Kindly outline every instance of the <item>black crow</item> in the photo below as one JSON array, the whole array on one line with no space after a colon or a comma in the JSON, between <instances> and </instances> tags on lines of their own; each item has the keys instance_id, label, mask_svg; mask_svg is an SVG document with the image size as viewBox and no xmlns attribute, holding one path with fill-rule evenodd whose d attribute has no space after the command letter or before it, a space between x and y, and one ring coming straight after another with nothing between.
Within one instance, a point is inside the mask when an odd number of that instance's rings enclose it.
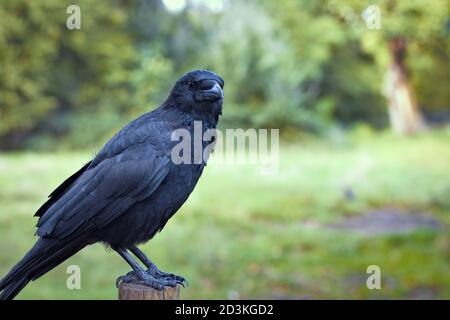
<instances>
[{"instance_id":1,"label":"black crow","mask_svg":"<svg viewBox=\"0 0 450 320\"><path fill-rule=\"evenodd\" d=\"M137 248L138 244L146 242L162 229L168 220L183 204L193 190L206 164L206 156L197 162L190 156L191 161L176 163L171 158L173 147L180 142L173 138L173 133L178 129L186 129L194 139L194 125L201 122L202 133L209 129L214 130L222 111L224 81L214 73L206 70L196 70L186 74L177 81L166 100L158 108L135 119L118 132L98 153L94 158L66 180L50 194L49 198L34 215L39 217L36 232L38 239L34 246L10 271L0 282L0 299L12 299L31 281L40 277L88 245L100 242L112 248L132 267L133 271L118 279L130 282L134 277L149 286L159 289L186 283L183 277L161 271ZM146 266L147 271L133 258L130 251ZM207 149L207 141L203 141L201 148Z\"/></svg>"}]
</instances>

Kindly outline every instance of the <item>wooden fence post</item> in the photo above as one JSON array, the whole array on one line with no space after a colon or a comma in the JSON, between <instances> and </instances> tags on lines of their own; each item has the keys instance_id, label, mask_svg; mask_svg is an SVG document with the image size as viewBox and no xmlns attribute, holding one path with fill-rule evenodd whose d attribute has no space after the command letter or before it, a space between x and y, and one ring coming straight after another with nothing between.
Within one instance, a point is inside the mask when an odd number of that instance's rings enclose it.
<instances>
[{"instance_id":1,"label":"wooden fence post","mask_svg":"<svg viewBox=\"0 0 450 320\"><path fill-rule=\"evenodd\" d=\"M118 289L118 296L119 300L178 300L180 296L180 285L173 287L166 286L163 290L159 290L146 286L141 283L137 282L132 282L128 283L120 282Z\"/></svg>"}]
</instances>

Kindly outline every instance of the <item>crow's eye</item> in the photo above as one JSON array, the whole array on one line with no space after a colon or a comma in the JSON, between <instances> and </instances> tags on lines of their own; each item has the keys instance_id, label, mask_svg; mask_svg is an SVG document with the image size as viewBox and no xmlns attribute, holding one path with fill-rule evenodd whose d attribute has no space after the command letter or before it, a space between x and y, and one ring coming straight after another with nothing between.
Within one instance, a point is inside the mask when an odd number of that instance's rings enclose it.
<instances>
[{"instance_id":1,"label":"crow's eye","mask_svg":"<svg viewBox=\"0 0 450 320\"><path fill-rule=\"evenodd\" d=\"M198 87L198 83L192 80L190 80L187 84L187 86L189 90L193 90L197 88Z\"/></svg>"}]
</instances>

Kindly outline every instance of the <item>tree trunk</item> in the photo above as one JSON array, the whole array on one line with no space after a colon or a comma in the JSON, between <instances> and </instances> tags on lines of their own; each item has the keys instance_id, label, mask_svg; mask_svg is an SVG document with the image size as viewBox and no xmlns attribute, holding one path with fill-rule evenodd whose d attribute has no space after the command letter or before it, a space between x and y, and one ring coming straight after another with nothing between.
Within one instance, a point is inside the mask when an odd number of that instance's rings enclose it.
<instances>
[{"instance_id":1,"label":"tree trunk","mask_svg":"<svg viewBox=\"0 0 450 320\"><path fill-rule=\"evenodd\" d=\"M424 128L424 121L418 109L414 91L409 82L406 67L404 62L406 51L406 41L401 38L395 38L390 41L389 45L392 61L386 74L384 86L384 93L388 101L388 108L391 126L394 131L403 135L409 135L417 132Z\"/></svg>"}]
</instances>

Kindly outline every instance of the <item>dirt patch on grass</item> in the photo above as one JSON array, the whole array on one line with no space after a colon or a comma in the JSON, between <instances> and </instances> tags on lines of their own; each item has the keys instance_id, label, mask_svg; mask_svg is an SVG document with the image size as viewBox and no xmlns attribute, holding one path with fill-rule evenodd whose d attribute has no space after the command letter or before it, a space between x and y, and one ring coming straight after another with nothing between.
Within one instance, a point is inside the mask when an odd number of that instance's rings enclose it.
<instances>
[{"instance_id":1,"label":"dirt patch on grass","mask_svg":"<svg viewBox=\"0 0 450 320\"><path fill-rule=\"evenodd\" d=\"M394 208L383 208L368 212L368 213L361 216L347 218L343 221L338 223L329 225L330 228L346 231L353 231L370 235L404 233L410 233L417 230L426 229L439 230L444 226L435 218L425 213L411 212L402 209Z\"/></svg>"}]
</instances>

